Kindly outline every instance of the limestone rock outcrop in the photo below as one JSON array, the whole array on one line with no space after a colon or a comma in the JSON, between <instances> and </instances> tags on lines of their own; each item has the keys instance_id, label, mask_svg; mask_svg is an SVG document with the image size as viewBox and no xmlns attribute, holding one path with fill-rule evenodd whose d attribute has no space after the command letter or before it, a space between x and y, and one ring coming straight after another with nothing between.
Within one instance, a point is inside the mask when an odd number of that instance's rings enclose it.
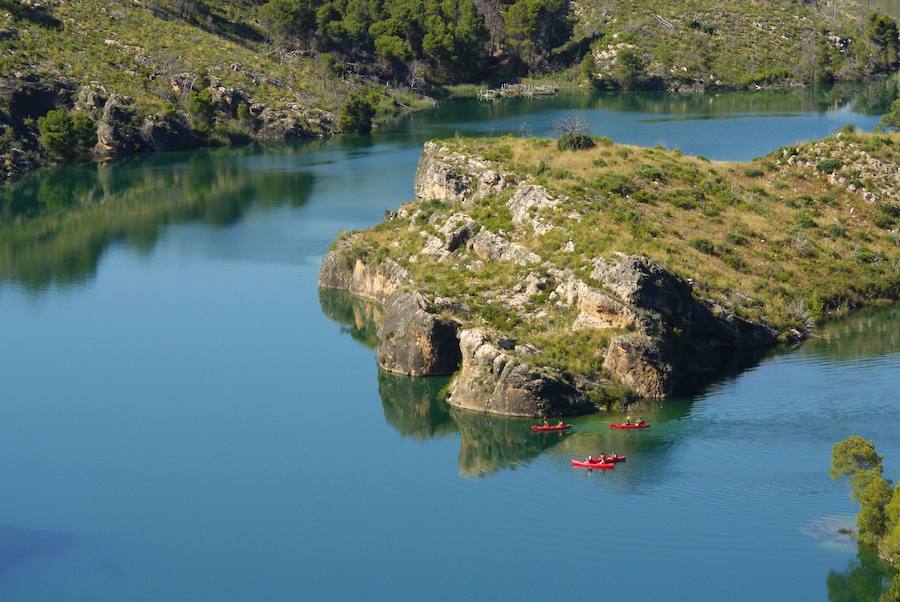
<instances>
[{"instance_id":1,"label":"limestone rock outcrop","mask_svg":"<svg viewBox=\"0 0 900 602\"><path fill-rule=\"evenodd\" d=\"M545 415L563 415L583 413L593 408L576 387L574 381L558 371L547 368L537 369L522 360L512 341L494 338L488 330L476 328L461 331L459 339L462 361L461 369L453 384L449 401L451 405L464 409L511 416L531 417Z\"/></svg>"},{"instance_id":2,"label":"limestone rock outcrop","mask_svg":"<svg viewBox=\"0 0 900 602\"><path fill-rule=\"evenodd\" d=\"M448 375L456 371L460 363L460 349L457 337L457 324L436 314L422 295L412 292L397 291L386 298L383 320L379 336L380 341L377 353L378 364L386 371L413 376Z\"/></svg>"},{"instance_id":3,"label":"limestone rock outcrop","mask_svg":"<svg viewBox=\"0 0 900 602\"><path fill-rule=\"evenodd\" d=\"M140 130L137 124L138 116L132 100L128 97L112 94L106 102L97 127L97 142L94 153L101 157L111 157L133 153L145 149Z\"/></svg>"}]
</instances>

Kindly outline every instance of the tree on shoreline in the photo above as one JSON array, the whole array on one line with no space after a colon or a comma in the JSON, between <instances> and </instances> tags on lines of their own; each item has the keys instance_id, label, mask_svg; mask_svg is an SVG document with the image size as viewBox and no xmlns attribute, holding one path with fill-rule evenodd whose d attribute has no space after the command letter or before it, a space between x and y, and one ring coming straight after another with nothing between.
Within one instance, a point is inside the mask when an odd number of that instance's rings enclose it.
<instances>
[{"instance_id":1,"label":"tree on shoreline","mask_svg":"<svg viewBox=\"0 0 900 602\"><path fill-rule=\"evenodd\" d=\"M857 516L857 537L860 544L875 547L878 551L880 556L894 566L900 563L900 482L891 490L891 483L883 477L883 456L876 451L873 443L858 435L853 435L833 446L829 475L834 479L847 477L851 484L851 498L860 503L860 511ZM900 585L895 577L893 591Z\"/></svg>"}]
</instances>

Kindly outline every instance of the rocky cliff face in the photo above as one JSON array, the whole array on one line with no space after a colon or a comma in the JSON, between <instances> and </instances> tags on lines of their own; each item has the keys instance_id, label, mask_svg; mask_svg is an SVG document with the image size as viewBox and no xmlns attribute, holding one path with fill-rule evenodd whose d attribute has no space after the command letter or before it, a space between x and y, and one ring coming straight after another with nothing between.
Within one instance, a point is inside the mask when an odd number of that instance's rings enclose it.
<instances>
[{"instance_id":1,"label":"rocky cliff face","mask_svg":"<svg viewBox=\"0 0 900 602\"><path fill-rule=\"evenodd\" d=\"M415 193L420 201L440 200L448 209L431 215L415 202L390 215L399 228L396 239L380 254L364 250L377 243L365 231L342 240L323 260L318 284L377 301L385 305L385 321L379 333L378 363L387 370L412 375L457 373L450 387L449 404L464 409L513 416L565 415L592 411L614 385L643 398L664 398L689 374L717 368L731 350L775 343L776 333L765 325L749 322L694 294L692 283L641 256L617 253L591 258L587 268L562 267L532 250L527 242L554 232L554 215L564 211L571 220L580 218L567 209L567 199L554 196L530 179L494 170L488 162L427 142L415 178ZM472 307L487 303L526 321L545 322L549 315L569 316L560 336L601 342L603 347L588 351L599 356L599 366L588 374L572 374L546 361L540 337L518 339L501 327L486 326ZM473 285L451 287L447 297L435 296L428 282L434 269L423 269L424 264L471 276ZM504 204L511 230L493 230L472 217L483 198ZM479 273L490 273L495 284L479 283ZM559 258L575 253L570 242L559 251ZM503 271L521 274L516 280L503 279Z\"/></svg>"}]
</instances>

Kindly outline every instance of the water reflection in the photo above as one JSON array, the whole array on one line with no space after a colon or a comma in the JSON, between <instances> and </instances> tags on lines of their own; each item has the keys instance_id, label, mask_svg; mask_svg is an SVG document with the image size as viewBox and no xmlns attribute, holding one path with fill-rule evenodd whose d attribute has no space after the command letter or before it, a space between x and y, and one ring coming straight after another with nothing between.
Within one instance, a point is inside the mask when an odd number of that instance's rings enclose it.
<instances>
[{"instance_id":1,"label":"water reflection","mask_svg":"<svg viewBox=\"0 0 900 602\"><path fill-rule=\"evenodd\" d=\"M378 330L383 314L381 306L376 303L355 297L343 291L324 289L319 289L320 308L325 315L341 325L341 332L350 335L354 340L371 349L376 349L378 344Z\"/></svg>"},{"instance_id":2,"label":"water reflection","mask_svg":"<svg viewBox=\"0 0 900 602\"><path fill-rule=\"evenodd\" d=\"M444 392L449 379L437 377L433 378L410 378L392 374L379 370L378 377L378 387L385 418L401 435L422 439L437 437L456 432L457 424L451 414L450 408L444 398Z\"/></svg>"},{"instance_id":3,"label":"water reflection","mask_svg":"<svg viewBox=\"0 0 900 602\"><path fill-rule=\"evenodd\" d=\"M897 572L879 559L874 551L868 548L859 548L856 560L851 562L844 572L829 571L826 581L829 602L877 602L890 585L891 579Z\"/></svg>"},{"instance_id":4,"label":"water reflection","mask_svg":"<svg viewBox=\"0 0 900 602\"><path fill-rule=\"evenodd\" d=\"M92 277L105 250L114 242L121 242L141 252L150 252L165 225L198 220L211 226L228 226L240 220L251 203L303 205L313 190L313 177L309 172L268 170L244 160L251 149L226 149L186 153L156 154L110 164L68 166L36 173L13 185L0 189L0 282L5 280L22 283L29 289L39 289L51 284L71 284Z\"/></svg>"},{"instance_id":5,"label":"water reflection","mask_svg":"<svg viewBox=\"0 0 900 602\"><path fill-rule=\"evenodd\" d=\"M885 356L896 352L900 347L900 304L887 307L870 307L852 313L843 319L825 324L820 328L815 337L806 342L799 350L800 355L813 355L836 360L847 360Z\"/></svg>"}]
</instances>

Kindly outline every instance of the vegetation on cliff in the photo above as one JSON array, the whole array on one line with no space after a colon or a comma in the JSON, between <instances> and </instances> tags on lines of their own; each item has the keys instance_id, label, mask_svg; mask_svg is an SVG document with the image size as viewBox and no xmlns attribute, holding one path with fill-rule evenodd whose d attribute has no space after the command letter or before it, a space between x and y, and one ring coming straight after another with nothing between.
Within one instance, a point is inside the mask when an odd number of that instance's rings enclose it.
<instances>
[{"instance_id":1,"label":"vegetation on cliff","mask_svg":"<svg viewBox=\"0 0 900 602\"><path fill-rule=\"evenodd\" d=\"M715 0L689 1L618 0L609 3L580 2L580 27L599 35L582 65L583 73L599 86L624 88L663 87L682 89L738 88L796 83L823 83L841 79L856 79L877 73L889 73L897 67L898 53L897 25L889 16L864 12L863 8L844 2L839 12L826 2Z\"/></svg>"},{"instance_id":2,"label":"vegetation on cliff","mask_svg":"<svg viewBox=\"0 0 900 602\"><path fill-rule=\"evenodd\" d=\"M806 336L820 319L878 299L896 299L900 293L900 134L862 134L847 129L830 138L780 150L750 163L716 163L673 150L624 146L596 137L593 148L559 152L551 140L513 138L445 140L428 150L420 165L442 178L436 187L419 175L416 201L403 207L390 219L367 232L345 234L334 249L350 265L392 263L409 275L404 285L438 301L439 310L461 321L466 328L482 327L527 348L521 360L595 380L609 371L610 342L638 331L670 341L658 351L627 348L627 355L666 356L665 346L678 344L680 314L695 312L684 321L697 329L697 310L687 310L681 288L688 282L690 296L708 303L714 315L741 331L728 345L759 345L766 337L735 320L762 325L784 339ZM658 274L660 306L642 305L631 292L624 295L610 275L631 268L656 273L622 256L643 256L666 270ZM646 310L664 323L661 328L645 325Z\"/></svg>"},{"instance_id":3,"label":"vegetation on cliff","mask_svg":"<svg viewBox=\"0 0 900 602\"><path fill-rule=\"evenodd\" d=\"M26 3L0 0L0 173L0 179L20 174L46 161L244 142L252 138L267 140L327 136L339 131L367 133L376 117L431 104L426 96L446 96L446 85L464 82L499 82L564 70L571 75L584 74L597 85L620 87L720 88L857 78L897 68L897 24L885 15L861 16L791 0L712 3L617 0L613 2L546 0L397 0L349 2L345 0L252 0L34 1ZM97 147L87 150L83 135L73 151L62 152L51 135L38 134L36 121L52 109L71 113L52 117L64 140L71 129L64 121L97 128ZM110 98L119 98L112 112L104 107Z\"/></svg>"},{"instance_id":4,"label":"vegetation on cliff","mask_svg":"<svg viewBox=\"0 0 900 602\"><path fill-rule=\"evenodd\" d=\"M830 473L831 479L848 478L851 485L851 497L861 506L857 518L857 539L860 545L876 549L881 557L895 567L900 561L900 482L891 490L891 484L883 475L883 458L876 450L872 442L856 434L834 445L832 453ZM886 602L895 601L900 590L900 574L894 576L891 588L881 599Z\"/></svg>"}]
</instances>

